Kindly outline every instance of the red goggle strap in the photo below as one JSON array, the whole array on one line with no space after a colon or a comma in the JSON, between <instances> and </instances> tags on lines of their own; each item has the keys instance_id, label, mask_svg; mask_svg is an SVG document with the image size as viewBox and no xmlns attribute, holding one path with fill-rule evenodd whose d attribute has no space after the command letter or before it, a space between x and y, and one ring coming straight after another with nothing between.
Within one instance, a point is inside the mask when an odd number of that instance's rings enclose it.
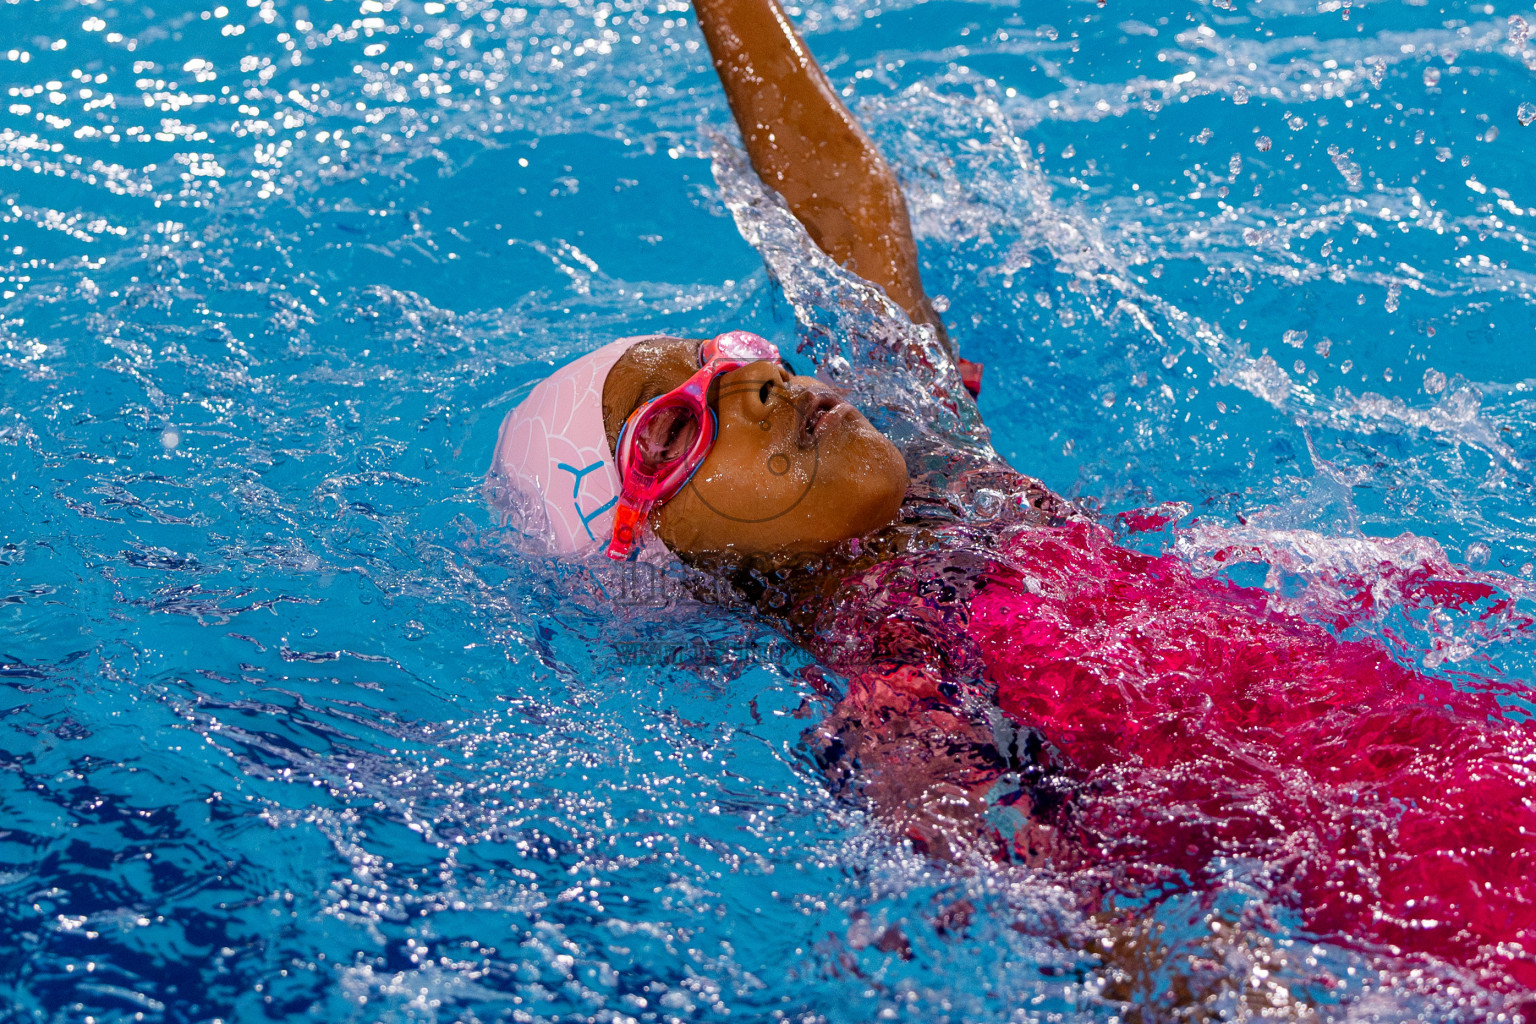
<instances>
[{"instance_id":1,"label":"red goggle strap","mask_svg":"<svg viewBox=\"0 0 1536 1024\"><path fill-rule=\"evenodd\" d=\"M622 496L616 508L612 539L606 553L610 559L623 560L628 558L635 544L639 541L649 513L654 503L645 499L633 500L628 496Z\"/></svg>"}]
</instances>

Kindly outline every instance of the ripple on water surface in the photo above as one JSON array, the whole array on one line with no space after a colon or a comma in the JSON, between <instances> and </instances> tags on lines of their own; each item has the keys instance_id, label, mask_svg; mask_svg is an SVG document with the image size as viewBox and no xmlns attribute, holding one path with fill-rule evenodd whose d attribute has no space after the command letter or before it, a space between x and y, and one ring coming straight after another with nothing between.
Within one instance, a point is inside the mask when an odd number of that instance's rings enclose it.
<instances>
[{"instance_id":1,"label":"ripple on water surface","mask_svg":"<svg viewBox=\"0 0 1536 1024\"><path fill-rule=\"evenodd\" d=\"M1263 866L1238 863L1212 892L1170 896L1138 917L1160 955L1117 962L1112 942L1150 941L1088 917L1062 879L1011 871L947 872L915 856L830 792L800 743L838 683L745 611L691 604L613 613L610 578L506 555L477 489L503 410L554 364L617 334L751 329L812 339L911 330L811 249L744 172L701 40L685 3L59 3L6 3L0 73L0 440L13 482L4 495L0 880L6 999L19 1019L714 1019L1111 1020L1130 999L1153 1020L1190 984L1210 1016L1479 1019L1503 997L1313 939L1265 896ZM1536 332L1531 296L1531 12L1513 7L1217 1L1185 11L1123 3L1042 13L982 3L857 0L792 12L907 186L928 282L963 348L989 365L981 408L998 452L1053 486L1118 510L1165 501L1179 525L1144 536L1207 572L1270 588L1277 606L1327 621L1379 598L1346 626L1428 670L1530 678ZM1511 601L1445 609L1404 599L1404 571L1457 561ZM837 373L891 422L928 407L849 351Z\"/></svg>"}]
</instances>

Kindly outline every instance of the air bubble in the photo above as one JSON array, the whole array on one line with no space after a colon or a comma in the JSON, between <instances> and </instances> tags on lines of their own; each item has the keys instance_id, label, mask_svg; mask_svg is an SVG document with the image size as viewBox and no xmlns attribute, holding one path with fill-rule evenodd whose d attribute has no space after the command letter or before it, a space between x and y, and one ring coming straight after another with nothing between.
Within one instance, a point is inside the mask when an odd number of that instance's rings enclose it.
<instances>
[{"instance_id":1,"label":"air bubble","mask_svg":"<svg viewBox=\"0 0 1536 1024\"><path fill-rule=\"evenodd\" d=\"M1231 157L1228 164L1229 174L1234 177L1241 173L1242 167L1242 160L1239 154L1234 153Z\"/></svg>"},{"instance_id":2,"label":"air bubble","mask_svg":"<svg viewBox=\"0 0 1536 1024\"><path fill-rule=\"evenodd\" d=\"M1438 68L1428 67L1423 71L1423 80L1426 87L1436 87L1440 81L1441 73Z\"/></svg>"},{"instance_id":3,"label":"air bubble","mask_svg":"<svg viewBox=\"0 0 1536 1024\"><path fill-rule=\"evenodd\" d=\"M1427 394L1439 394L1445 389L1447 381L1446 374L1434 368L1427 368L1423 377L1423 387Z\"/></svg>"},{"instance_id":4,"label":"air bubble","mask_svg":"<svg viewBox=\"0 0 1536 1024\"><path fill-rule=\"evenodd\" d=\"M1465 556L1465 562L1470 567L1479 568L1487 564L1491 555L1491 549L1485 542L1476 541L1466 547Z\"/></svg>"},{"instance_id":5,"label":"air bubble","mask_svg":"<svg viewBox=\"0 0 1536 1024\"><path fill-rule=\"evenodd\" d=\"M1520 15L1511 15L1508 19L1508 40L1517 47L1523 45L1528 35L1528 24Z\"/></svg>"},{"instance_id":6,"label":"air bubble","mask_svg":"<svg viewBox=\"0 0 1536 1024\"><path fill-rule=\"evenodd\" d=\"M1283 341L1288 345L1294 348L1299 348L1307 341L1308 334L1305 330L1286 330L1283 335Z\"/></svg>"},{"instance_id":7,"label":"air bubble","mask_svg":"<svg viewBox=\"0 0 1536 1024\"><path fill-rule=\"evenodd\" d=\"M1240 105L1246 104L1249 100L1249 94L1245 87L1239 86L1234 89L1232 96L1233 104Z\"/></svg>"},{"instance_id":8,"label":"air bubble","mask_svg":"<svg viewBox=\"0 0 1536 1024\"><path fill-rule=\"evenodd\" d=\"M1522 102L1519 106L1517 112L1517 120L1523 126L1528 126L1534 121L1536 121L1536 104L1529 102Z\"/></svg>"},{"instance_id":9,"label":"air bubble","mask_svg":"<svg viewBox=\"0 0 1536 1024\"><path fill-rule=\"evenodd\" d=\"M1261 152L1265 152L1269 151L1272 145L1272 140L1267 136L1262 135L1254 141L1256 148Z\"/></svg>"}]
</instances>

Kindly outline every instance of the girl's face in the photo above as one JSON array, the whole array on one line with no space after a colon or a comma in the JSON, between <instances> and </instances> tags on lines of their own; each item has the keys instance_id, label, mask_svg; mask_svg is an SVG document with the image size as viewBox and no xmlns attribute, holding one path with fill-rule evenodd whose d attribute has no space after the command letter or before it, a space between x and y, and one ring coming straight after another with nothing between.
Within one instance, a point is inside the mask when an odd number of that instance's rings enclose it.
<instances>
[{"instance_id":1,"label":"girl's face","mask_svg":"<svg viewBox=\"0 0 1536 1024\"><path fill-rule=\"evenodd\" d=\"M829 386L811 377L791 376L776 363L756 362L718 376L709 396L720 426L713 448L688 484L650 517L652 526L668 548L683 556L731 551L750 554L818 552L881 527L895 518L908 486L907 466L895 446ZM605 424L610 447L627 416L642 403L681 384L697 369L697 340L655 339L636 343L609 371L603 394Z\"/></svg>"}]
</instances>

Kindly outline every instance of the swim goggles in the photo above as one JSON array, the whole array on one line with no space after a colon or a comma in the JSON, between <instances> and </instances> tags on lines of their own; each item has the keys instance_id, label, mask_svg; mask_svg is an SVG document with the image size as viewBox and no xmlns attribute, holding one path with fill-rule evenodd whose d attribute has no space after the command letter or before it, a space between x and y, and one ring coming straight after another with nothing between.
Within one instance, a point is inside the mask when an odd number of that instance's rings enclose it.
<instances>
[{"instance_id":1,"label":"swim goggles","mask_svg":"<svg viewBox=\"0 0 1536 1024\"><path fill-rule=\"evenodd\" d=\"M612 539L606 553L613 559L627 559L641 533L651 509L671 499L688 482L711 451L718 431L718 419L706 400L715 377L757 361L783 362L775 345L752 333L734 330L702 343L699 350L700 369L679 387L641 405L627 419L618 436L614 452L622 486L615 516Z\"/></svg>"}]
</instances>

